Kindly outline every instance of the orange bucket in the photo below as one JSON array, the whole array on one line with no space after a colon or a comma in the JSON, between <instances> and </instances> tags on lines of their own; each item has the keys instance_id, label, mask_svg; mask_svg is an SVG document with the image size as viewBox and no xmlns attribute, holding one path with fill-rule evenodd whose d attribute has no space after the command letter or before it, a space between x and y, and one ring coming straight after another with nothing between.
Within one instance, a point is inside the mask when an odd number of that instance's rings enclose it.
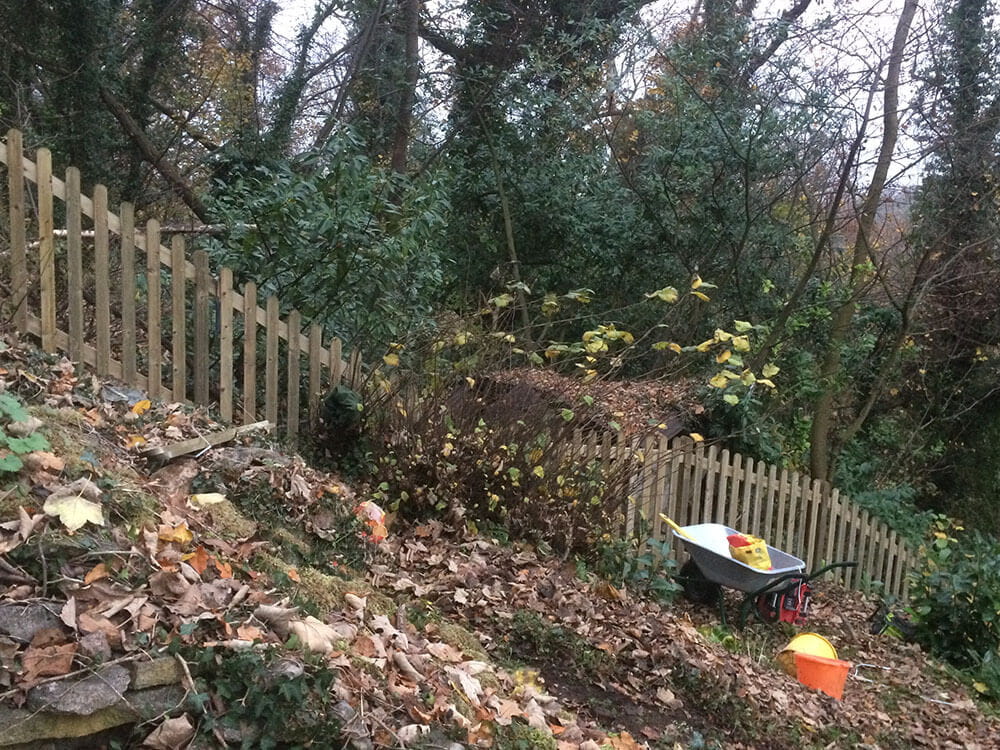
<instances>
[{"instance_id":1,"label":"orange bucket","mask_svg":"<svg viewBox=\"0 0 1000 750\"><path fill-rule=\"evenodd\" d=\"M810 688L817 689L838 700L842 699L844 686L851 664L841 660L823 657L801 652L795 652L795 660L798 681Z\"/></svg>"}]
</instances>

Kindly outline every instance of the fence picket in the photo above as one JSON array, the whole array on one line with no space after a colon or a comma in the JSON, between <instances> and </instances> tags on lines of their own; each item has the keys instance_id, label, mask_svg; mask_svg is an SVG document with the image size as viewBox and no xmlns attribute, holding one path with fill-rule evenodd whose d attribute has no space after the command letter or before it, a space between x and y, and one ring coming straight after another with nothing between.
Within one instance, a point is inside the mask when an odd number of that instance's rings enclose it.
<instances>
[{"instance_id":1,"label":"fence picket","mask_svg":"<svg viewBox=\"0 0 1000 750\"><path fill-rule=\"evenodd\" d=\"M111 342L110 291L110 244L108 220L108 197L106 187L100 184L94 186L93 201L94 244L95 311L96 345L96 370L99 375L109 375L111 368Z\"/></svg>"},{"instance_id":2,"label":"fence picket","mask_svg":"<svg viewBox=\"0 0 1000 750\"><path fill-rule=\"evenodd\" d=\"M257 304L256 285L252 282L247 282L244 287L243 294L244 305L243 310L244 336L243 357L243 419L244 423L256 421L256 406L257 376L256 366L257 320Z\"/></svg>"},{"instance_id":3,"label":"fence picket","mask_svg":"<svg viewBox=\"0 0 1000 750\"><path fill-rule=\"evenodd\" d=\"M715 465L717 460L718 446L714 443L706 449L702 465L702 470L705 476L704 483L702 518L707 522L719 523L719 500L716 496L716 490L717 466Z\"/></svg>"},{"instance_id":4,"label":"fence picket","mask_svg":"<svg viewBox=\"0 0 1000 750\"><path fill-rule=\"evenodd\" d=\"M40 335L42 349L48 353L55 353L57 349L56 333L57 329L56 314L57 305L56 294L56 269L54 249L53 198L51 164L51 154L48 149L40 148L36 153L39 248L38 252L40 284Z\"/></svg>"},{"instance_id":5,"label":"fence picket","mask_svg":"<svg viewBox=\"0 0 1000 750\"><path fill-rule=\"evenodd\" d=\"M128 383L139 384L143 381L139 375L137 365L135 246L134 208L132 203L121 203L120 211L121 236L120 241L121 275L121 323L122 331L121 350L123 379Z\"/></svg>"},{"instance_id":6,"label":"fence picket","mask_svg":"<svg viewBox=\"0 0 1000 750\"><path fill-rule=\"evenodd\" d=\"M66 197L67 267L68 317L69 350L68 355L73 362L82 362L84 358L84 299L82 237L82 221L80 197L80 171L74 167L69 167L66 171L65 193Z\"/></svg>"},{"instance_id":7,"label":"fence picket","mask_svg":"<svg viewBox=\"0 0 1000 750\"><path fill-rule=\"evenodd\" d=\"M288 338L286 379L287 389L287 410L286 415L287 421L286 434L291 440L297 439L299 424L300 388L301 327L300 312L293 309L287 316Z\"/></svg>"},{"instance_id":8,"label":"fence picket","mask_svg":"<svg viewBox=\"0 0 1000 750\"><path fill-rule=\"evenodd\" d=\"M234 367L233 294L233 271L227 267L221 267L219 275L219 410L221 419L225 422L231 422L233 417Z\"/></svg>"},{"instance_id":9,"label":"fence picket","mask_svg":"<svg viewBox=\"0 0 1000 750\"><path fill-rule=\"evenodd\" d=\"M184 270L185 266L185 240L179 235L174 235L171 239L171 304L172 322L171 331L172 353L172 396L175 401L183 402L186 398L186 282Z\"/></svg>"},{"instance_id":10,"label":"fence picket","mask_svg":"<svg viewBox=\"0 0 1000 750\"><path fill-rule=\"evenodd\" d=\"M154 219L150 219L146 226L146 270L147 292L147 367L148 393L151 398L160 398L163 392L162 383L162 359L161 318L162 312L160 258L159 250L160 242L160 234L159 223Z\"/></svg>"},{"instance_id":11,"label":"fence picket","mask_svg":"<svg viewBox=\"0 0 1000 750\"><path fill-rule=\"evenodd\" d=\"M196 404L209 405L210 346L209 319L209 299L211 280L207 251L199 250L193 256L195 268L194 319L194 400Z\"/></svg>"},{"instance_id":12,"label":"fence picket","mask_svg":"<svg viewBox=\"0 0 1000 750\"><path fill-rule=\"evenodd\" d=\"M21 333L26 333L28 329L28 297L30 288L28 278L27 263L26 224L24 190L24 166L22 135L17 129L10 129L7 134L6 150L9 227L11 292L13 296L13 320L16 330Z\"/></svg>"},{"instance_id":13,"label":"fence picket","mask_svg":"<svg viewBox=\"0 0 1000 750\"><path fill-rule=\"evenodd\" d=\"M266 302L265 353L265 418L273 424L278 424L278 406L279 392L278 387L279 365L279 302L276 296L270 295Z\"/></svg>"},{"instance_id":14,"label":"fence picket","mask_svg":"<svg viewBox=\"0 0 1000 750\"><path fill-rule=\"evenodd\" d=\"M321 375L322 371L322 328L316 324L311 324L309 335L309 348L308 361L309 365L308 376L308 411L310 425L315 428L318 418L320 398L322 391Z\"/></svg>"}]
</instances>

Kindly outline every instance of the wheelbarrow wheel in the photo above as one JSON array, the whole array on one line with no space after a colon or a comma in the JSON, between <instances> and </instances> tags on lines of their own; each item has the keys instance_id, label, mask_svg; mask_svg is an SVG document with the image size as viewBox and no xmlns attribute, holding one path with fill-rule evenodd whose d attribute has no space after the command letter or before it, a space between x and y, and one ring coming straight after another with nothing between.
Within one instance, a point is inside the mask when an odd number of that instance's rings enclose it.
<instances>
[{"instance_id":1,"label":"wheelbarrow wheel","mask_svg":"<svg viewBox=\"0 0 1000 750\"><path fill-rule=\"evenodd\" d=\"M707 579L693 559L689 559L681 568L678 576L686 598L696 603L703 604L713 604L718 601L721 589L720 585Z\"/></svg>"}]
</instances>

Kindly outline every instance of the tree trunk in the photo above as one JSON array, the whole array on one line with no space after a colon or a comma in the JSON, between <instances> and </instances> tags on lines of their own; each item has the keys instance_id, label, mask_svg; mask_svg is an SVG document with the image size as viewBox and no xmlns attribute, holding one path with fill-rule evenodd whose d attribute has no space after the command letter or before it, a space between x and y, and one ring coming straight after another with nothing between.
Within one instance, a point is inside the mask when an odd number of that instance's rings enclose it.
<instances>
[{"instance_id":1,"label":"tree trunk","mask_svg":"<svg viewBox=\"0 0 1000 750\"><path fill-rule=\"evenodd\" d=\"M408 148L412 123L413 109L419 72L419 18L420 0L402 0L404 8L405 48L404 71L404 78L398 102L391 157L392 170L399 174L406 174Z\"/></svg>"},{"instance_id":2,"label":"tree trunk","mask_svg":"<svg viewBox=\"0 0 1000 750\"><path fill-rule=\"evenodd\" d=\"M917 9L917 0L906 0L897 23L886 72L884 97L883 134L875 169L858 218L858 226L853 248L847 299L834 313L829 343L819 374L820 394L815 404L811 430L810 469L814 477L831 479L836 458L831 447L835 404L841 389L839 381L842 371L842 347L848 339L858 300L864 290L867 274L864 267L870 257L870 239L897 141L899 126L898 104L900 74L908 33Z\"/></svg>"}]
</instances>

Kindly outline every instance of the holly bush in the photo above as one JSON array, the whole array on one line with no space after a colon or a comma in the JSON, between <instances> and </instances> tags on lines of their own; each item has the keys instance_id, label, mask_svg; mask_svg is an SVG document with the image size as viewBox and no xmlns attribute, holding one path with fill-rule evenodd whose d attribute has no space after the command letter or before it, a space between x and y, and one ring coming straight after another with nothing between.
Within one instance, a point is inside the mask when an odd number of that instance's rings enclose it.
<instances>
[{"instance_id":1,"label":"holly bush","mask_svg":"<svg viewBox=\"0 0 1000 750\"><path fill-rule=\"evenodd\" d=\"M942 517L937 517L928 541L919 549L922 565L911 574L910 600L915 615L916 637L929 650L972 675L976 690L993 698L1000 698L1000 540L976 530L966 530Z\"/></svg>"}]
</instances>

